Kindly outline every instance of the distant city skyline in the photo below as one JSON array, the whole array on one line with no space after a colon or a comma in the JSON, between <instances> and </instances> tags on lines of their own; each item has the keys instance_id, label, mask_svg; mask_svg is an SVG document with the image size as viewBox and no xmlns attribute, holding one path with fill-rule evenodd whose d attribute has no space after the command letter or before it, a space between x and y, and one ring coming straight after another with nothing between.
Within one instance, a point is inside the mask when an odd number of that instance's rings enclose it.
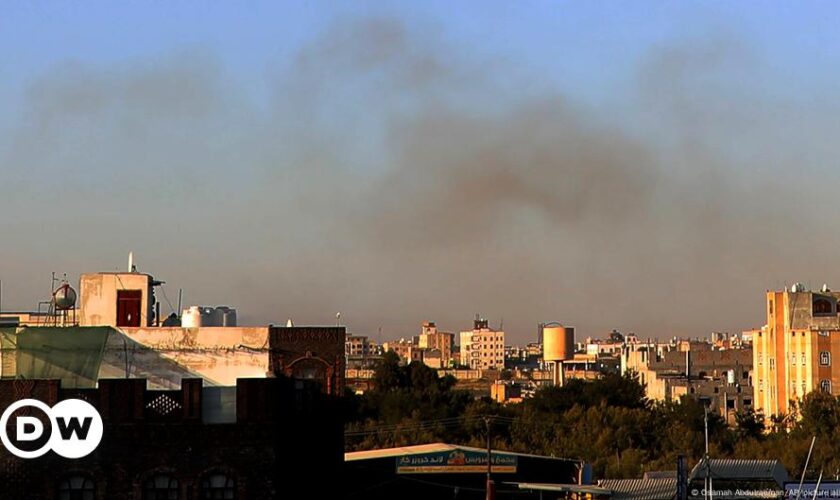
<instances>
[{"instance_id":1,"label":"distant city skyline","mask_svg":"<svg viewBox=\"0 0 840 500\"><path fill-rule=\"evenodd\" d=\"M579 337L606 335L614 328L644 337L705 336L714 331L739 332L765 323L765 291L798 282L840 288L840 237L831 205L840 147L834 136L840 51L834 3L753 3L648 2L637 10L609 2L425 3L369 2L138 3L56 2L6 4L0 22L0 123L0 274L3 309L32 309L47 295L50 272L66 273L74 284L81 273L124 269L128 251L134 251L139 269L167 282L169 300L183 287L186 305L235 305L243 323L334 324L336 311L353 333L386 340L417 333L426 319L453 333L469 327L476 312L496 327L503 317L507 342L523 344L535 337L537 322L556 321L575 326Z\"/></svg>"}]
</instances>

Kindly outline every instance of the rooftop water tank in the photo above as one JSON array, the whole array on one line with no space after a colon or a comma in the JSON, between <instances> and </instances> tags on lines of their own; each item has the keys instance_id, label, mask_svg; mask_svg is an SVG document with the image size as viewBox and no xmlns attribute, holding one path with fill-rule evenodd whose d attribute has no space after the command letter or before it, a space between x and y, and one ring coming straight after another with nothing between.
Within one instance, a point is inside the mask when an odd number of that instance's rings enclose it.
<instances>
[{"instance_id":1,"label":"rooftop water tank","mask_svg":"<svg viewBox=\"0 0 840 500\"><path fill-rule=\"evenodd\" d=\"M574 327L567 327L557 324L543 327L543 340L544 352L543 359L546 361L556 361L569 360L574 358Z\"/></svg>"},{"instance_id":2,"label":"rooftop water tank","mask_svg":"<svg viewBox=\"0 0 840 500\"><path fill-rule=\"evenodd\" d=\"M187 309L184 309L182 313L181 326L185 328L196 328L202 326L202 308L199 306L192 306Z\"/></svg>"},{"instance_id":3,"label":"rooftop water tank","mask_svg":"<svg viewBox=\"0 0 840 500\"><path fill-rule=\"evenodd\" d=\"M64 283L54 291L53 295L54 299L55 307L58 310L66 310L71 309L75 306L77 295L74 289L68 284Z\"/></svg>"}]
</instances>

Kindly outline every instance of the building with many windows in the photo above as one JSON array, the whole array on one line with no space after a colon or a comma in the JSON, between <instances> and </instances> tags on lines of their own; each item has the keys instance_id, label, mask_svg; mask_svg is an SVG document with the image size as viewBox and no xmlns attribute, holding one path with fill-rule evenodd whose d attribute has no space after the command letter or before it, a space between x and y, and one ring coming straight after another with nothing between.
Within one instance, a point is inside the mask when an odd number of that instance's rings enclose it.
<instances>
[{"instance_id":1,"label":"building with many windows","mask_svg":"<svg viewBox=\"0 0 840 500\"><path fill-rule=\"evenodd\" d=\"M786 414L791 410L790 402L799 400L810 391L819 390L836 395L840 394L840 370L835 370L833 360L840 356L840 292L832 292L825 285L820 291L810 292L801 284L797 283L787 290L766 292L767 325L753 334L755 402L757 410L762 410L766 416Z\"/></svg>"},{"instance_id":2,"label":"building with many windows","mask_svg":"<svg viewBox=\"0 0 840 500\"><path fill-rule=\"evenodd\" d=\"M460 342L461 364L468 365L470 369L489 370L500 370L504 368L505 358L505 339L503 331L497 331L489 328L488 320L476 316L473 330L460 332Z\"/></svg>"},{"instance_id":3,"label":"building with many windows","mask_svg":"<svg viewBox=\"0 0 840 500\"><path fill-rule=\"evenodd\" d=\"M426 321L422 325L421 333L418 339L418 347L422 349L439 351L439 355L427 356L433 359L439 358L438 368L450 366L452 359L452 351L454 343L454 334L452 333L439 331L435 322Z\"/></svg>"}]
</instances>

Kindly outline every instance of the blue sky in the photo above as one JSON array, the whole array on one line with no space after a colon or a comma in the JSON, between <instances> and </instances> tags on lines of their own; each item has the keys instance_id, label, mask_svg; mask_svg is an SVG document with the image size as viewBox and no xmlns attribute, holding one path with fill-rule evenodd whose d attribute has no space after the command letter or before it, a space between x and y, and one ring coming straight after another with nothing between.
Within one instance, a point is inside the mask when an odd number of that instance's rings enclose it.
<instances>
[{"instance_id":1,"label":"blue sky","mask_svg":"<svg viewBox=\"0 0 840 500\"><path fill-rule=\"evenodd\" d=\"M833 2L220 2L8 1L0 11L0 234L14 236L0 247L0 269L5 303L23 310L43 298L42 284L50 271L78 273L120 267L129 250L158 277L186 290L189 301L235 305L246 320L324 322L339 309L355 331L408 336L422 320L433 320L452 330L468 325L475 311L504 321L516 336L529 336L538 320L576 323L579 332L596 335L617 327L653 336L747 328L762 323L761 291L795 280L821 282L840 277L833 264L838 232L814 223L807 200L832 198L840 146L834 137L840 57L839 9ZM655 304L686 292L671 313L663 315ZM710 295L696 291L733 281L731 292ZM642 303L625 298L634 289L651 297ZM605 314L598 306L602 299L618 305ZM792 249L805 247L809 257L799 259ZM802 200L794 206L767 200ZM779 244L780 233L798 245Z\"/></svg>"}]
</instances>

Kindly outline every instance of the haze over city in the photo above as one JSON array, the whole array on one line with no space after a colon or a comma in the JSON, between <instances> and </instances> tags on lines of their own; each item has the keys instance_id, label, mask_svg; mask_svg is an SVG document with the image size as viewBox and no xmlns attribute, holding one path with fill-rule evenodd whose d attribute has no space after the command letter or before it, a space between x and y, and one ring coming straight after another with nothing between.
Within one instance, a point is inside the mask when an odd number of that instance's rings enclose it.
<instances>
[{"instance_id":1,"label":"haze over city","mask_svg":"<svg viewBox=\"0 0 840 500\"><path fill-rule=\"evenodd\" d=\"M249 4L188 2L148 9L98 2L89 10L64 1L45 7L22 2L4 5L0 24L0 88L0 262L4 310L31 309L49 294L50 270L76 280L82 272L124 269L127 252L134 251L139 269L166 281L170 297L182 287L189 303L235 303L243 323L284 322L289 317L306 324L332 323L338 310L352 332L387 338L415 333L422 320L433 320L450 331L468 328L475 312L503 325L512 342L534 338L536 322L552 320L575 324L579 335L600 336L615 328L645 336L700 335L762 326L766 318L763 291L797 282L840 287L835 216L830 209L840 148L832 129L840 103L836 90L840 54L834 18L812 4L761 12L749 3L699 6L673 2L647 2L634 13L617 4L597 3L371 3L362 8L320 3Z\"/></svg>"}]
</instances>

